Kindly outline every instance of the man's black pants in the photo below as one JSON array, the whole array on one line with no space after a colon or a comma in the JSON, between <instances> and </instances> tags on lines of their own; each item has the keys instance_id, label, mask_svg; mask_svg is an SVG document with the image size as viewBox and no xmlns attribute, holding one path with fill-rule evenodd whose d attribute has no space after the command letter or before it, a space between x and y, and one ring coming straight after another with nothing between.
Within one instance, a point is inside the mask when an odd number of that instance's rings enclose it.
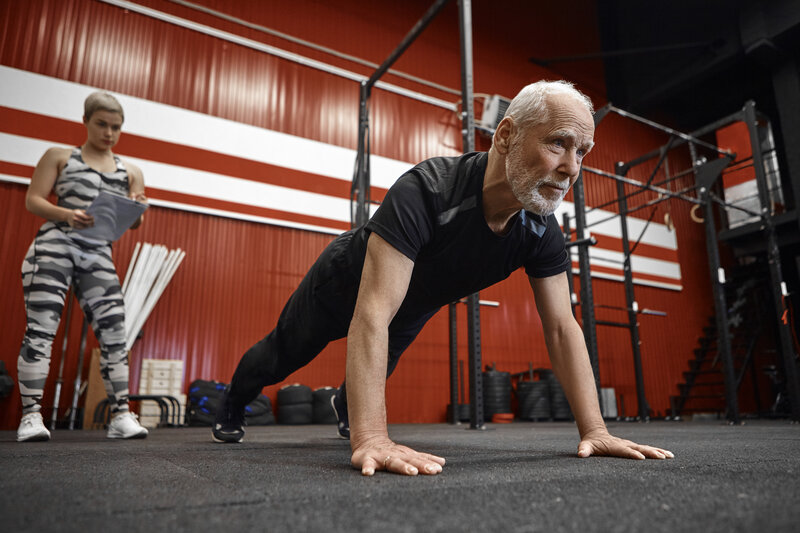
<instances>
[{"instance_id":1,"label":"man's black pants","mask_svg":"<svg viewBox=\"0 0 800 533\"><path fill-rule=\"evenodd\" d=\"M229 397L235 407L242 407L248 404L260 394L263 387L281 382L291 374L309 363L332 341L346 336L353 315L360 279L349 267L335 240L322 253L303 279L282 310L276 326L269 334L250 348L241 359L233 376ZM427 321L438 308L425 315L410 320L397 318L390 323L388 355L387 377L392 373L401 355L414 339Z\"/></svg>"}]
</instances>

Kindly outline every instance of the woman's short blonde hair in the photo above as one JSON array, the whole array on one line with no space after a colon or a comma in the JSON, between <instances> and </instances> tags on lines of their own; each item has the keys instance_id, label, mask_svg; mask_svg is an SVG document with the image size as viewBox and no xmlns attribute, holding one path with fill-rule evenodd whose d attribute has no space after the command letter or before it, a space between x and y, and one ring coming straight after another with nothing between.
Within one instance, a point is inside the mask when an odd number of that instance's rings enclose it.
<instances>
[{"instance_id":1,"label":"woman's short blonde hair","mask_svg":"<svg viewBox=\"0 0 800 533\"><path fill-rule=\"evenodd\" d=\"M107 92L101 91L97 91L90 94L86 99L84 103L84 119L88 120L97 111L106 111L115 113L119 113L124 122L124 113L121 105L117 99L114 96Z\"/></svg>"}]
</instances>

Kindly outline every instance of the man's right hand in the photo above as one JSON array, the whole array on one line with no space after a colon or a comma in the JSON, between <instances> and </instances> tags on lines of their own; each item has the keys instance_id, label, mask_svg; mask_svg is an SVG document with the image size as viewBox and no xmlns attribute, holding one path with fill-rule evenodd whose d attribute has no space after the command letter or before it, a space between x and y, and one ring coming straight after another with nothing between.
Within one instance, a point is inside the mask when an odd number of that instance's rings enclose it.
<instances>
[{"instance_id":1,"label":"man's right hand","mask_svg":"<svg viewBox=\"0 0 800 533\"><path fill-rule=\"evenodd\" d=\"M425 453L421 453L407 447L395 443L388 438L373 438L359 445L354 445L351 463L354 468L361 470L362 475L371 476L378 470L413 476L420 474L433 475L440 473L446 461L444 458Z\"/></svg>"},{"instance_id":2,"label":"man's right hand","mask_svg":"<svg viewBox=\"0 0 800 533\"><path fill-rule=\"evenodd\" d=\"M73 209L68 213L66 222L67 222L69 226L75 229L85 229L94 225L94 219L92 215L88 214L83 209Z\"/></svg>"}]
</instances>

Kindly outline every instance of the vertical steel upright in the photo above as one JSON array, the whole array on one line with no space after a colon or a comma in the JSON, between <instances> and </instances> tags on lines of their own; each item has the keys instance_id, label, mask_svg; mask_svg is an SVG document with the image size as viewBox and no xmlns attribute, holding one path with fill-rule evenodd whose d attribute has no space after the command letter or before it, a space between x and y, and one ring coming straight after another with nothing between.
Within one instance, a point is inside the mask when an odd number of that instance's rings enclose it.
<instances>
[{"instance_id":1,"label":"vertical steel upright","mask_svg":"<svg viewBox=\"0 0 800 533\"><path fill-rule=\"evenodd\" d=\"M641 353L637 311L632 277L631 256L627 222L627 201L623 182L617 179L616 183L618 198L618 204L624 259L623 269L627 310L633 356L637 392L638 418L642 421L648 421L650 408L646 398L641 357ZM627 166L619 161L615 166L616 175L624 176L627 172Z\"/></svg>"},{"instance_id":2,"label":"vertical steel upright","mask_svg":"<svg viewBox=\"0 0 800 533\"><path fill-rule=\"evenodd\" d=\"M475 148L475 138L473 92L472 31L471 12L471 0L459 0L459 18L461 51L462 121L463 153L472 152ZM480 319L479 294L474 293L468 296L467 301L469 366L470 382L470 429L484 429L482 382Z\"/></svg>"},{"instance_id":3,"label":"vertical steel upright","mask_svg":"<svg viewBox=\"0 0 800 533\"><path fill-rule=\"evenodd\" d=\"M745 119L749 132L758 191L760 201L762 218L767 239L767 257L771 280L770 287L778 321L779 340L778 344L782 357L791 410L791 416L793 421L800 421L800 386L795 352L793 347L790 321L786 318L787 312L784 300L786 293L786 288L782 272L781 257L771 212L768 184L757 127L757 119L754 101L748 101L745 106Z\"/></svg>"},{"instance_id":4,"label":"vertical steel upright","mask_svg":"<svg viewBox=\"0 0 800 533\"><path fill-rule=\"evenodd\" d=\"M578 246L578 258L579 266L581 317L584 336L595 380L598 396L600 396L599 355L598 351L597 328L593 296L589 250L588 246ZM576 240L586 239L585 191L582 170L573 187L573 198L575 214L576 232Z\"/></svg>"},{"instance_id":5,"label":"vertical steel upright","mask_svg":"<svg viewBox=\"0 0 800 533\"><path fill-rule=\"evenodd\" d=\"M569 248L566 249L570 259L570 266L567 272L567 276L571 307L573 316L576 316L576 311L575 309L578 304L577 298L575 297L574 284L571 263L571 252ZM569 214L564 211L562 218L562 230L566 244L570 241L571 231L571 226Z\"/></svg>"},{"instance_id":6,"label":"vertical steel upright","mask_svg":"<svg viewBox=\"0 0 800 533\"><path fill-rule=\"evenodd\" d=\"M717 348L721 359L727 411L726 417L730 423L736 424L740 423L736 382L733 364L727 306L724 286L725 280L724 271L721 265L711 191L712 181L702 181L699 190L699 197L703 202L703 208L705 223L706 242L715 311L715 323L717 331ZM690 142L689 147L695 174L696 181L700 182L698 170L700 164L694 143Z\"/></svg>"},{"instance_id":7,"label":"vertical steel upright","mask_svg":"<svg viewBox=\"0 0 800 533\"><path fill-rule=\"evenodd\" d=\"M354 175L351 187L351 228L359 227L366 223L369 217L370 170L369 165L370 156L369 139L369 122L368 103L370 92L370 87L367 80L360 82L359 95L359 118L357 155Z\"/></svg>"},{"instance_id":8,"label":"vertical steel upright","mask_svg":"<svg viewBox=\"0 0 800 533\"><path fill-rule=\"evenodd\" d=\"M455 425L459 423L459 393L458 386L459 382L458 367L457 322L456 304L451 302L448 306L449 330L449 356L450 378L450 402L449 423Z\"/></svg>"},{"instance_id":9,"label":"vertical steel upright","mask_svg":"<svg viewBox=\"0 0 800 533\"><path fill-rule=\"evenodd\" d=\"M368 102L370 97L372 88L438 14L449 0L437 0L414 26L390 55L367 80L360 83L359 130L356 164L351 189L351 227L357 227L366 223L369 218L370 192L370 163Z\"/></svg>"}]
</instances>

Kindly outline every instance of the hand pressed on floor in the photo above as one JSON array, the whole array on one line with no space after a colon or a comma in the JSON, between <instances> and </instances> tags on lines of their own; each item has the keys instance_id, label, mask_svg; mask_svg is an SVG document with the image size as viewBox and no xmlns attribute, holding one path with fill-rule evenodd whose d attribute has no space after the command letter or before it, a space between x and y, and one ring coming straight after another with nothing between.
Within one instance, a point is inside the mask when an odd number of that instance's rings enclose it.
<instances>
[{"instance_id":1,"label":"hand pressed on floor","mask_svg":"<svg viewBox=\"0 0 800 533\"><path fill-rule=\"evenodd\" d=\"M397 444L387 438L367 441L363 444L354 447L351 459L351 465L355 468L361 470L362 475L371 476L378 470L383 470L394 473L413 476L418 474L433 475L440 473L445 463L444 458L425 453L418 452L408 447Z\"/></svg>"},{"instance_id":2,"label":"hand pressed on floor","mask_svg":"<svg viewBox=\"0 0 800 533\"><path fill-rule=\"evenodd\" d=\"M635 459L669 459L674 458L674 454L667 450L647 445L638 444L629 440L619 438L611 435L606 432L601 433L585 435L578 447L578 457L585 458L593 455L600 456L610 456Z\"/></svg>"}]
</instances>

